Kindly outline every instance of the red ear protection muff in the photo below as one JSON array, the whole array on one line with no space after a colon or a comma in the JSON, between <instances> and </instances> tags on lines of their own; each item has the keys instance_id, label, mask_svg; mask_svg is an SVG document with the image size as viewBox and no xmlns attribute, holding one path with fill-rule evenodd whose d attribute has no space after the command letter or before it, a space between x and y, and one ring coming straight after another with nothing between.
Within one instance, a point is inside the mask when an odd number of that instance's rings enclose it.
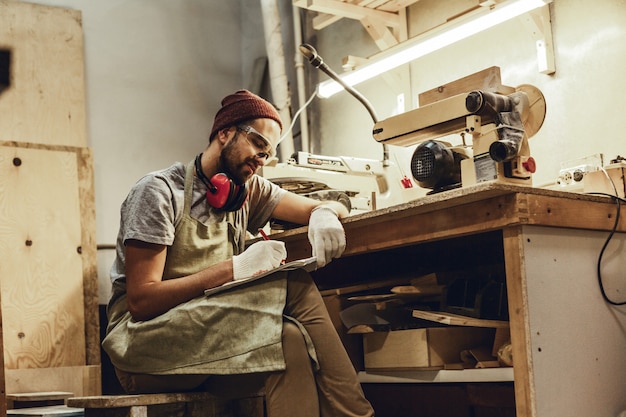
<instances>
[{"instance_id":1,"label":"red ear protection muff","mask_svg":"<svg viewBox=\"0 0 626 417\"><path fill-rule=\"evenodd\" d=\"M245 184L241 185L237 185L229 176L223 173L215 174L210 180L202 171L200 161L202 154L199 154L195 160L195 164L196 174L208 188L206 196L208 204L214 208L225 211L238 211L243 205L247 198L247 189Z\"/></svg>"},{"instance_id":2,"label":"red ear protection muff","mask_svg":"<svg viewBox=\"0 0 626 417\"><path fill-rule=\"evenodd\" d=\"M247 191L245 185L236 185L226 174L218 173L213 176L209 183L206 197L208 203L213 207L225 211L235 211L241 208L247 197Z\"/></svg>"}]
</instances>

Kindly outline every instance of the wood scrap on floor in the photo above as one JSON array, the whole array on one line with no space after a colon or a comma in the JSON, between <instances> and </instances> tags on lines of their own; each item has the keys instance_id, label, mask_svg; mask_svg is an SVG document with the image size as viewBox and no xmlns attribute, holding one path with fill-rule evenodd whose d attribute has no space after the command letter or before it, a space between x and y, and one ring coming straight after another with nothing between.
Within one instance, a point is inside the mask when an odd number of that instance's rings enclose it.
<instances>
[{"instance_id":1,"label":"wood scrap on floor","mask_svg":"<svg viewBox=\"0 0 626 417\"><path fill-rule=\"evenodd\" d=\"M476 327L507 328L510 326L508 321L481 319L449 313L417 310L413 310L413 315L414 317L432 321L447 325L468 326Z\"/></svg>"},{"instance_id":2,"label":"wood scrap on floor","mask_svg":"<svg viewBox=\"0 0 626 417\"><path fill-rule=\"evenodd\" d=\"M424 309L437 308L441 303L442 286L438 285L436 274L431 273L420 277L395 279L371 283L362 284L336 290L336 294L343 295L345 300L353 304L343 309L340 314L341 320L348 330L348 334L357 333L369 333L373 332L426 327L434 327L431 323L412 317L411 313L415 308Z\"/></svg>"}]
</instances>

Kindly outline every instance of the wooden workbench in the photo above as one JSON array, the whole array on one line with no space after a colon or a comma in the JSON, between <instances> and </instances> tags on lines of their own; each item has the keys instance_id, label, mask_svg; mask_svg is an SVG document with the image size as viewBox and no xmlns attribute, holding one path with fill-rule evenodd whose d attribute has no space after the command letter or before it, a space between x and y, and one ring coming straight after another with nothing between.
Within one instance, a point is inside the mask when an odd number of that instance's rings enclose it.
<instances>
[{"instance_id":1,"label":"wooden workbench","mask_svg":"<svg viewBox=\"0 0 626 417\"><path fill-rule=\"evenodd\" d=\"M479 267L500 268L505 275L514 364L513 370L516 412L517 417L558 417L567 415L613 417L626 408L626 308L609 305L601 296L596 270L599 253L615 223L616 205L611 198L500 184L483 184L428 196L409 203L353 216L343 220L348 245L343 256L313 274L321 290L402 276L432 272L447 268ZM605 252L601 268L606 293L614 300L626 300L625 269L626 215L622 215L617 230ZM284 232L276 237L286 242L290 259L311 256L305 227ZM488 373L466 370L445 372L461 372L459 381L489 381ZM379 381L412 382L403 379L407 374L398 373L397 378L382 374ZM369 382L377 378L361 371L362 381ZM425 378L434 381L451 379L448 375ZM423 382L418 375L414 382Z\"/></svg>"}]
</instances>

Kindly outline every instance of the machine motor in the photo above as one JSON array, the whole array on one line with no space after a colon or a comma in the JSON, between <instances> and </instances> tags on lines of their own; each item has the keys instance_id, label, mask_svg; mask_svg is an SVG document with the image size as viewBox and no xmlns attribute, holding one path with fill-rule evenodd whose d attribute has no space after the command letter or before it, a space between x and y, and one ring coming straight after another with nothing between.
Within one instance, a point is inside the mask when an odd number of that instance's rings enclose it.
<instances>
[{"instance_id":1,"label":"machine motor","mask_svg":"<svg viewBox=\"0 0 626 417\"><path fill-rule=\"evenodd\" d=\"M418 145L412 156L411 163L411 172L420 187L432 189L428 194L430 194L455 188L461 187L461 160L468 158L468 156L457 149L450 146L450 144L439 141L429 140Z\"/></svg>"}]
</instances>

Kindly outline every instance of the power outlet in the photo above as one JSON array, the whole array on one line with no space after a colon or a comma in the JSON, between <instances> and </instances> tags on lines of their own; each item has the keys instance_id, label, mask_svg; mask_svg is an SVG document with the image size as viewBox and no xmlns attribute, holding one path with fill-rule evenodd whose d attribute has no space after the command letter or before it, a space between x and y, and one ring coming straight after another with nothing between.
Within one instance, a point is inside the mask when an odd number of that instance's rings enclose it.
<instances>
[{"instance_id":1,"label":"power outlet","mask_svg":"<svg viewBox=\"0 0 626 417\"><path fill-rule=\"evenodd\" d=\"M581 182L588 173L593 172L599 171L600 167L595 166L591 165L580 165L578 166L570 167L560 170L559 175L556 182L560 185L565 186Z\"/></svg>"},{"instance_id":2,"label":"power outlet","mask_svg":"<svg viewBox=\"0 0 626 417\"><path fill-rule=\"evenodd\" d=\"M562 162L560 171L556 181L557 184L563 187L568 187L575 186L583 181L587 174L601 170L603 165L603 154L595 154L583 158Z\"/></svg>"}]
</instances>

